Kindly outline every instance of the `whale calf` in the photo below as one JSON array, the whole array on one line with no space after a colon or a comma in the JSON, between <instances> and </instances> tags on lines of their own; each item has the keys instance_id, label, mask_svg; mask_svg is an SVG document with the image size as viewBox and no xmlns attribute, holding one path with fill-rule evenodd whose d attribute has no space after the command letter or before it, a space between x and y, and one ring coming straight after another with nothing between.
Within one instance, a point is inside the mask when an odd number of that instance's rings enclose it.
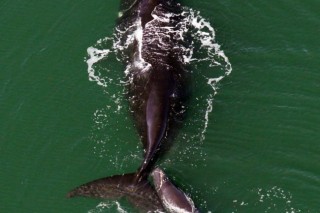
<instances>
[{"instance_id":1,"label":"whale calf","mask_svg":"<svg viewBox=\"0 0 320 213\"><path fill-rule=\"evenodd\" d=\"M152 171L151 175L153 179L154 186L160 199L160 201L167 212L174 213L199 213L194 204L194 203L190 197L174 185L172 183L164 172L164 171L159 168L157 168Z\"/></svg>"},{"instance_id":2,"label":"whale calf","mask_svg":"<svg viewBox=\"0 0 320 213\"><path fill-rule=\"evenodd\" d=\"M144 159L137 171L133 173L113 176L99 179L82 185L69 192L68 197L82 196L112 199L126 198L136 207L145 212L177 212L164 205L168 199L173 201L173 206L184 208L184 212L197 212L192 204L186 202L189 198L180 190L174 187L161 169L157 168L153 170L154 164L166 139L179 119L184 113L183 105L187 98L187 78L185 69L181 59L182 53L177 36L177 29L182 18L180 4L173 0L143 0L127 1L123 0L120 5L121 11L117 29L122 32L126 32L134 37L134 41L130 44L125 52L126 56L124 60L128 81L128 100L138 134L143 145L144 153ZM159 187L159 182L166 180L166 188ZM154 186L148 179L152 171ZM173 195L178 199L172 200ZM123 43L127 42L125 37Z\"/></svg>"}]
</instances>

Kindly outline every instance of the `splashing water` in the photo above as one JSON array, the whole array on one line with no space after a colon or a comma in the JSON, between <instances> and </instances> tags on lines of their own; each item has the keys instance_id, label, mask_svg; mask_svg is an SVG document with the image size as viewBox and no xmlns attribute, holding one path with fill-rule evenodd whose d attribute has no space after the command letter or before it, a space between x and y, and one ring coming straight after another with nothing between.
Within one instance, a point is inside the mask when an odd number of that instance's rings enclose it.
<instances>
[{"instance_id":1,"label":"splashing water","mask_svg":"<svg viewBox=\"0 0 320 213\"><path fill-rule=\"evenodd\" d=\"M94 153L103 158L107 157L114 169L121 171L125 165L132 162L132 157L139 163L142 159L139 155L141 148L138 146L129 153L124 155L122 150L120 149L119 144L128 145L128 141L120 135L116 137L112 137L112 134L118 134L120 127L129 125L120 125L112 122L125 119L127 123L131 121L127 114L129 110L124 99L125 87L132 80L129 75L130 66L140 66L140 70L147 71L150 65L146 63L141 55L141 44L143 33L140 20L136 20L129 26L115 28L115 32L113 36L100 39L92 46L87 49L88 55L87 59L89 80L97 83L110 98L110 102L103 108L96 111L93 116L94 123L90 140L95 142ZM217 93L220 81L230 74L232 70L231 64L218 43L215 40L215 33L214 29L208 21L200 15L199 11L184 7L181 14L173 14L165 11L158 5L152 13L154 19L150 22L168 22L171 16L182 15L183 18L174 29L169 27L164 27L155 35L161 44L162 37L169 34L173 35L178 42L176 48L181 49L183 53L179 61L187 66L194 82L193 89L196 93L190 101L193 105L184 107L195 117L186 121L186 127L197 126L196 131L190 135L190 132L186 133L182 133L177 137L177 141L184 140L184 146L179 148L178 152L173 158L165 160L163 164L169 164L173 161L182 161L186 158L198 159L201 163L205 162L206 154L198 148L200 144L204 141L209 122L209 115L213 109L213 103L214 97ZM129 63L128 51L129 53L135 41L138 41L139 54L134 65ZM108 67L108 61L116 61L120 64L126 63L127 65L122 73L115 73L109 65ZM97 205L96 209L105 208L111 208L110 205L102 206ZM194 167L198 165L198 161L193 161L190 165ZM131 156L119 161L118 156ZM116 154L108 150L120 150ZM117 141L110 141L111 138L117 138ZM166 48L164 44L162 48ZM198 156L194 158L191 156Z\"/></svg>"}]
</instances>

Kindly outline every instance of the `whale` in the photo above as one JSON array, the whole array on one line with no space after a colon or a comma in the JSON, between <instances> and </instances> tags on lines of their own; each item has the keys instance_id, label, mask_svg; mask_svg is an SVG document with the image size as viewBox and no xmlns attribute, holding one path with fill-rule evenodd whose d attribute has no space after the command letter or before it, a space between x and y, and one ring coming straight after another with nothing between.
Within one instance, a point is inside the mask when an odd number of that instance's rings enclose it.
<instances>
[{"instance_id":1,"label":"whale","mask_svg":"<svg viewBox=\"0 0 320 213\"><path fill-rule=\"evenodd\" d=\"M160 199L160 201L167 212L175 212L180 213L178 212L191 213L199 213L194 203L190 197L180 189L175 186L170 180L161 168L157 167L152 171L151 176L153 179L154 186L157 193Z\"/></svg>"},{"instance_id":2,"label":"whale","mask_svg":"<svg viewBox=\"0 0 320 213\"><path fill-rule=\"evenodd\" d=\"M186 111L184 106L188 99L188 78L186 69L181 59L183 53L179 45L180 40L176 38L177 29L182 18L181 14L182 8L180 4L173 0L123 0L120 4L120 9L117 30L134 36L134 40L124 52L125 56L123 60L126 67L127 79L127 96L133 120L143 148L143 160L135 172L102 178L83 184L70 191L67 196L72 197L81 196L108 199L118 199L125 198L142 212L176 212L173 210L169 210L164 203L173 196L178 197L175 205L185 209L185 212L196 212L189 208L186 195L174 186L159 167L155 168L155 163L166 150L166 146L170 146L170 138L174 137L176 129L180 126ZM159 188L159 182L166 179L166 189ZM150 176L153 177L154 182L150 181ZM171 189L172 196L169 191L167 189Z\"/></svg>"}]
</instances>

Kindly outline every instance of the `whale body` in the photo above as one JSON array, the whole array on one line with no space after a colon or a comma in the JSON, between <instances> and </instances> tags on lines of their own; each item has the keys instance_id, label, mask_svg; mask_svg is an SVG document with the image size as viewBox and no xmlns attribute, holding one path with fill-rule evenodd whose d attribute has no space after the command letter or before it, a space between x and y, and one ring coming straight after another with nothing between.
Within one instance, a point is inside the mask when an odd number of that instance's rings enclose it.
<instances>
[{"instance_id":1,"label":"whale body","mask_svg":"<svg viewBox=\"0 0 320 213\"><path fill-rule=\"evenodd\" d=\"M160 179L157 174L162 174L162 178L166 175L158 168L153 171L154 165L167 139L184 114L183 106L187 99L187 78L185 69L181 59L182 53L177 36L177 31L179 27L179 22L182 18L181 13L182 9L179 3L172 0L143 0L127 1L123 0L120 5L120 17L118 21L118 30L134 36L134 40L124 52L124 62L127 68L128 88L128 99L133 118L144 149L144 159L137 171L133 173L113 176L99 179L82 185L69 192L68 197L82 196L111 199L125 198L143 212L176 212L165 207L163 201L171 197L162 190L156 190ZM176 189L172 183L169 188L179 197L178 203L186 198L183 191ZM147 179L152 172L154 181L154 185ZM197 212L191 209L187 206L183 212ZM126 42L125 35L122 42ZM170 183L169 178L166 183Z\"/></svg>"}]
</instances>

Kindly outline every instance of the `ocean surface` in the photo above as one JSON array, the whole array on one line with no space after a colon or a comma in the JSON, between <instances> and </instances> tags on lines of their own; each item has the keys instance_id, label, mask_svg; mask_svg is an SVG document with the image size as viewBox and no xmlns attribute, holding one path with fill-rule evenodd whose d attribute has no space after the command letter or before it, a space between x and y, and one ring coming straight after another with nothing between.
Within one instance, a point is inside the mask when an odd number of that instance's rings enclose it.
<instances>
[{"instance_id":1,"label":"ocean surface","mask_svg":"<svg viewBox=\"0 0 320 213\"><path fill-rule=\"evenodd\" d=\"M215 34L211 37L224 53L231 65L229 70L222 66L211 67L208 62L198 64L190 63L189 70L193 71L191 82L192 97L188 103L188 113L170 151L157 162L177 186L190 195L201 212L230 213L289 213L320 212L320 46L320 1L274 0L269 1L255 0L232 1L228 0L183 0L182 4L196 13L214 28ZM108 201L86 198L66 199L67 192L78 185L102 177L135 171L141 163L142 149L130 115L122 81L125 68L112 54L94 66L91 78L88 48L93 47L108 51L108 40L114 33L119 10L119 2L114 0L95 1L71 0L42 1L0 0L0 211L4 213L63 213L98 213L137 212L126 200ZM220 77L224 78L215 85L208 85L209 80ZM105 47L98 46L101 39L105 39ZM102 86L97 79L105 79Z\"/></svg>"}]
</instances>

